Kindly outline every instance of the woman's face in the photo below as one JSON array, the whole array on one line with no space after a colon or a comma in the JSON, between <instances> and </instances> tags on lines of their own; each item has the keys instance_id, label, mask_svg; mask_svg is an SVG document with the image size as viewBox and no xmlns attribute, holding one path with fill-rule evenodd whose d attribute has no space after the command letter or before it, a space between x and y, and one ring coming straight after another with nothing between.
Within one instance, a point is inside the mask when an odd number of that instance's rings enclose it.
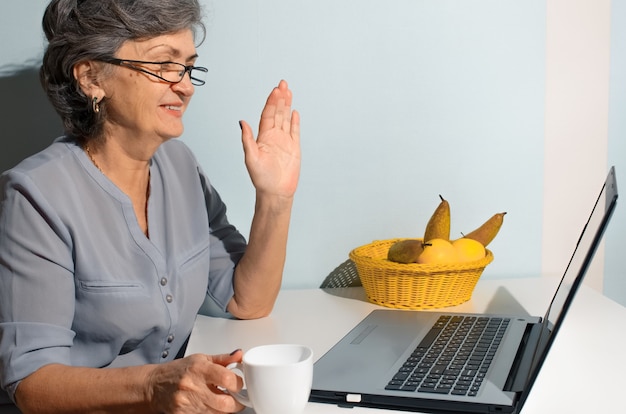
<instances>
[{"instance_id":1,"label":"woman's face","mask_svg":"<svg viewBox=\"0 0 626 414\"><path fill-rule=\"evenodd\" d=\"M164 141L181 135L183 131L182 117L194 92L194 87L187 72L181 82L174 84L168 83L146 73L123 66L116 66L111 76L104 81L107 104L107 117L105 129L107 135L121 138ZM185 30L172 34L164 35L141 41L126 41L118 51L115 57L120 59L159 62L169 61L193 66L197 57L191 30ZM143 69L156 73L157 65L137 65Z\"/></svg>"}]
</instances>

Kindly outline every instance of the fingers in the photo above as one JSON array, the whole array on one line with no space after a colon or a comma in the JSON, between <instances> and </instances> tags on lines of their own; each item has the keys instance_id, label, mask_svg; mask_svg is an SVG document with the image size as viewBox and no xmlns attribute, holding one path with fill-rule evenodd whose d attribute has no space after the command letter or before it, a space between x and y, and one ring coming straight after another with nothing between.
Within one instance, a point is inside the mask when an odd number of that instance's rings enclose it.
<instances>
[{"instance_id":1,"label":"fingers","mask_svg":"<svg viewBox=\"0 0 626 414\"><path fill-rule=\"evenodd\" d=\"M235 362L241 362L243 354L243 352L241 349L237 349L230 354L223 354L210 356L211 362L224 366L228 365Z\"/></svg>"},{"instance_id":2,"label":"fingers","mask_svg":"<svg viewBox=\"0 0 626 414\"><path fill-rule=\"evenodd\" d=\"M242 141L244 152L246 158L253 158L257 156L258 147L257 148L252 129L248 123L244 121L240 121L240 124L242 132Z\"/></svg>"},{"instance_id":3,"label":"fingers","mask_svg":"<svg viewBox=\"0 0 626 414\"><path fill-rule=\"evenodd\" d=\"M243 381L240 376L231 370L226 368L225 367L232 363L241 362L243 353L240 349L231 354L224 354L220 355L206 356L209 361L209 365L205 373L206 383L224 388L230 391L239 391L243 386Z\"/></svg>"},{"instance_id":4,"label":"fingers","mask_svg":"<svg viewBox=\"0 0 626 414\"><path fill-rule=\"evenodd\" d=\"M278 86L274 88L268 97L264 108L262 112L259 127L259 132L260 132L274 128L278 128L284 131L289 131L292 116L291 111L292 97L292 93L286 81L281 80Z\"/></svg>"},{"instance_id":5,"label":"fingers","mask_svg":"<svg viewBox=\"0 0 626 414\"><path fill-rule=\"evenodd\" d=\"M253 184L258 194L271 194L289 198L293 196L298 179L300 160L300 114L291 108L292 95L285 81L281 81L271 92L263 109L259 126L258 135L255 139L249 125L241 120L241 125L245 164Z\"/></svg>"},{"instance_id":6,"label":"fingers","mask_svg":"<svg viewBox=\"0 0 626 414\"><path fill-rule=\"evenodd\" d=\"M209 397L210 406L219 410L219 412L230 412L239 411L245 407L235 400L231 395L224 391L233 392L239 392L243 387L243 379L234 372L225 367L231 363L240 362L243 354L241 350L238 350L229 355L225 354L219 355L204 355L208 363L205 363L203 370L203 375L206 386L211 393Z\"/></svg>"},{"instance_id":7,"label":"fingers","mask_svg":"<svg viewBox=\"0 0 626 414\"><path fill-rule=\"evenodd\" d=\"M224 366L241 360L241 352L236 352L231 355L223 355L211 356L200 354L196 354L164 364L160 365L152 371L149 380L149 387L151 391L151 405L155 411L160 412L180 413L187 412L230 413L242 410L244 407L225 391L236 392L242 388L243 380Z\"/></svg>"},{"instance_id":8,"label":"fingers","mask_svg":"<svg viewBox=\"0 0 626 414\"><path fill-rule=\"evenodd\" d=\"M285 131L290 131L291 115L292 93L288 86L286 81L281 80L277 89L281 92L281 96L278 101L275 115L274 119L275 123L275 127L281 128Z\"/></svg>"},{"instance_id":9,"label":"fingers","mask_svg":"<svg viewBox=\"0 0 626 414\"><path fill-rule=\"evenodd\" d=\"M290 130L291 135L292 137L295 141L299 141L300 135L300 116L298 111L294 110L291 117Z\"/></svg>"}]
</instances>

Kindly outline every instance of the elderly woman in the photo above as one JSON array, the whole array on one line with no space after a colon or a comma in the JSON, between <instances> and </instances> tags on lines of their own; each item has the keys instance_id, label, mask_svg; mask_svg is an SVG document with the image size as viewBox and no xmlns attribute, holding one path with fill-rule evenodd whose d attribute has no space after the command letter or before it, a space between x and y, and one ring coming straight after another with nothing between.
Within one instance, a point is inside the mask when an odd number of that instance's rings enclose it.
<instances>
[{"instance_id":1,"label":"elderly woman","mask_svg":"<svg viewBox=\"0 0 626 414\"><path fill-rule=\"evenodd\" d=\"M24 413L85 412L223 413L243 409L226 391L241 389L241 380L224 366L241 359L241 350L231 354L182 356L197 313L206 297L236 318L258 318L270 313L281 284L292 204L300 170L299 115L291 109L291 92L283 80L273 89L262 112L256 140L248 123L240 121L245 163L256 191L255 211L248 241L227 220L225 206L189 149L175 138L183 133L182 118L196 87L203 84L207 69L197 66L196 46L205 36L198 0L52 0L45 11L43 26L48 42L41 70L42 85L65 124L66 134L0 177L0 386Z\"/></svg>"}]
</instances>

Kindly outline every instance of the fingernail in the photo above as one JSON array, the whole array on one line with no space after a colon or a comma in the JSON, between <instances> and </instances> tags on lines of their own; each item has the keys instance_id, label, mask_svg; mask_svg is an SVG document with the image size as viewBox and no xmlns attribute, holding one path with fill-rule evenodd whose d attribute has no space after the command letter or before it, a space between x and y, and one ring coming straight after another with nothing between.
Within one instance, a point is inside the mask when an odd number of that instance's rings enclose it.
<instances>
[{"instance_id":1,"label":"fingernail","mask_svg":"<svg viewBox=\"0 0 626 414\"><path fill-rule=\"evenodd\" d=\"M239 348L235 350L228 355L232 356L238 352L242 350Z\"/></svg>"}]
</instances>

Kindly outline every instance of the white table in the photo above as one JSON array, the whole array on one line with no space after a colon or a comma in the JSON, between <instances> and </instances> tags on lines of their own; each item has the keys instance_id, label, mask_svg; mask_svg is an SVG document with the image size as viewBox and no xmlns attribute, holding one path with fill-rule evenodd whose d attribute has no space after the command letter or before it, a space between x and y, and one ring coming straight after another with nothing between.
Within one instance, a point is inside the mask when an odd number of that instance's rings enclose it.
<instances>
[{"instance_id":1,"label":"white table","mask_svg":"<svg viewBox=\"0 0 626 414\"><path fill-rule=\"evenodd\" d=\"M523 409L522 414L562 412L571 413L624 412L622 397L626 380L620 373L626 370L626 334L623 322L626 318L626 309L588 287L582 285ZM321 356L372 310L380 307L368 302L362 288L286 290L281 291L271 316L256 320L235 320L216 317L198 316L187 350L187 355L194 353L220 354L239 348L246 350L258 345L273 343L303 343L313 348L316 360ZM558 281L546 278L480 280L470 302L446 309L454 312L526 313L543 317ZM356 407L350 411L330 404L309 403L305 412L309 414L349 413L354 414L392 411ZM243 413L254 413L251 409Z\"/></svg>"}]
</instances>

